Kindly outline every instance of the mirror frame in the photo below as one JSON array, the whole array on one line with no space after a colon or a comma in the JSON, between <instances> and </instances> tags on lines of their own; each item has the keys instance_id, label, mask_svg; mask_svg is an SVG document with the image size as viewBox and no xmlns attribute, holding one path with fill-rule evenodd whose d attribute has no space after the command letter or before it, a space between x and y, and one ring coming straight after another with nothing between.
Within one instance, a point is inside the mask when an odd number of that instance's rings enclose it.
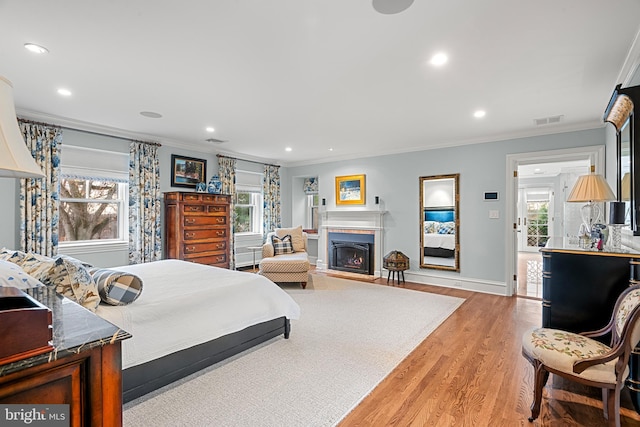
<instances>
[{"instance_id":1,"label":"mirror frame","mask_svg":"<svg viewBox=\"0 0 640 427\"><path fill-rule=\"evenodd\" d=\"M622 88L621 85L617 85L612 95L604 115L604 121L613 124L616 130L616 180L617 200L622 201L623 174L622 173L622 151L621 147L622 137L621 133L623 130L629 132L630 166L631 164L630 173L629 192L630 197L629 201L630 205L630 227L634 236L640 236L640 185L635 184L640 176L640 142L635 140L635 134L640 124L640 114L635 114L635 104L640 105L640 86ZM619 105L616 101L626 96L631 100L631 105L629 109L622 108L618 109Z\"/></svg>"},{"instance_id":2,"label":"mirror frame","mask_svg":"<svg viewBox=\"0 0 640 427\"><path fill-rule=\"evenodd\" d=\"M419 177L419 219L420 241L419 255L420 263L420 268L454 271L460 272L459 260L460 256L459 231L459 226L460 222L459 215L459 180L460 174L448 174L444 175L423 176ZM430 263L425 262L425 257L424 250L425 246L424 225L425 212L429 207L425 206L424 193L425 183L436 180L442 180L445 179L454 179L454 202L453 206L455 227L454 232L455 239L454 256L454 264L453 266Z\"/></svg>"}]
</instances>

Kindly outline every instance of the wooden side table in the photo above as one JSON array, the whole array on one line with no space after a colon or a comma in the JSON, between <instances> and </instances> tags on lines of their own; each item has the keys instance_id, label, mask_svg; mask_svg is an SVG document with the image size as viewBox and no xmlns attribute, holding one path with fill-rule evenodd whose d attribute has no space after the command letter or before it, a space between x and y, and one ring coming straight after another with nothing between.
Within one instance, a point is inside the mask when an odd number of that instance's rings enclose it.
<instances>
[{"instance_id":1,"label":"wooden side table","mask_svg":"<svg viewBox=\"0 0 640 427\"><path fill-rule=\"evenodd\" d=\"M407 268L386 268L388 269L388 273L387 284L389 283L389 278L391 278L392 285L394 282L395 279L399 285L400 283L400 278L402 279L402 283L405 283L404 272Z\"/></svg>"},{"instance_id":2,"label":"wooden side table","mask_svg":"<svg viewBox=\"0 0 640 427\"><path fill-rule=\"evenodd\" d=\"M404 271L408 269L410 264L410 259L400 251L392 251L383 258L383 268L387 269L389 273L388 272L387 284L389 283L389 279L391 276L393 284L394 277L396 279L398 284L400 284L400 277L402 277L402 283L405 283L404 275Z\"/></svg>"}]
</instances>

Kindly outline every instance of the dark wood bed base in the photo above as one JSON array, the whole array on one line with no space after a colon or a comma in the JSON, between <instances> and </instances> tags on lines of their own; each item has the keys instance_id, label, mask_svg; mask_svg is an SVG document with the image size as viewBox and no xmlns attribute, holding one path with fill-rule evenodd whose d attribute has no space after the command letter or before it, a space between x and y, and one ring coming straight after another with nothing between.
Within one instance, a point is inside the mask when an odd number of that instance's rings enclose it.
<instances>
[{"instance_id":1,"label":"dark wood bed base","mask_svg":"<svg viewBox=\"0 0 640 427\"><path fill-rule=\"evenodd\" d=\"M198 371L277 336L283 334L285 338L289 338L290 328L290 321L285 316L276 319L251 326L245 329L187 349L138 365L123 370L123 402L128 402Z\"/></svg>"},{"instance_id":2,"label":"dark wood bed base","mask_svg":"<svg viewBox=\"0 0 640 427\"><path fill-rule=\"evenodd\" d=\"M430 256L446 258L453 258L455 255L455 251L453 250L441 248L428 247L424 247L424 256Z\"/></svg>"}]
</instances>

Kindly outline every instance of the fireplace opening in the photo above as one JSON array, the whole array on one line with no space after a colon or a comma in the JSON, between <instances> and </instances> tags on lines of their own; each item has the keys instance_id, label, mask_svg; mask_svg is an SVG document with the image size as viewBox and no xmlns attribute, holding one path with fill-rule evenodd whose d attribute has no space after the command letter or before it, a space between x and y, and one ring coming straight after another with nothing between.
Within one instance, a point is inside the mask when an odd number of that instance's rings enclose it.
<instances>
[{"instance_id":1,"label":"fireplace opening","mask_svg":"<svg viewBox=\"0 0 640 427\"><path fill-rule=\"evenodd\" d=\"M330 268L336 270L357 273L361 274L372 275L374 266L373 259L373 244L369 243L340 241L330 241Z\"/></svg>"}]
</instances>

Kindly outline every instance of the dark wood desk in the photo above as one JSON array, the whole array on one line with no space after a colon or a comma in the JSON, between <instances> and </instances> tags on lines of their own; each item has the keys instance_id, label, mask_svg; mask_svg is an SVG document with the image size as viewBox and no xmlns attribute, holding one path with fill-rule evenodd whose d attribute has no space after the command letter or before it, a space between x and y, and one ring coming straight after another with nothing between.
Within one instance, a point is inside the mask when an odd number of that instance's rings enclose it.
<instances>
[{"instance_id":1,"label":"dark wood desk","mask_svg":"<svg viewBox=\"0 0 640 427\"><path fill-rule=\"evenodd\" d=\"M622 291L640 277L640 253L634 252L618 253L591 251L574 248L542 248L543 262L542 319L542 327L561 329L577 333L596 330L606 325L611 317L616 300ZM630 365L631 372L626 384L631 392L636 411L640 412L640 347L637 347L631 358ZM607 339L604 344L609 344Z\"/></svg>"},{"instance_id":2,"label":"dark wood desk","mask_svg":"<svg viewBox=\"0 0 640 427\"><path fill-rule=\"evenodd\" d=\"M52 289L44 288L31 288L26 292L51 309L53 316L53 351L0 366L0 404L69 404L70 426L122 426L122 395L121 340L131 337L131 335L69 300L56 294Z\"/></svg>"}]
</instances>

